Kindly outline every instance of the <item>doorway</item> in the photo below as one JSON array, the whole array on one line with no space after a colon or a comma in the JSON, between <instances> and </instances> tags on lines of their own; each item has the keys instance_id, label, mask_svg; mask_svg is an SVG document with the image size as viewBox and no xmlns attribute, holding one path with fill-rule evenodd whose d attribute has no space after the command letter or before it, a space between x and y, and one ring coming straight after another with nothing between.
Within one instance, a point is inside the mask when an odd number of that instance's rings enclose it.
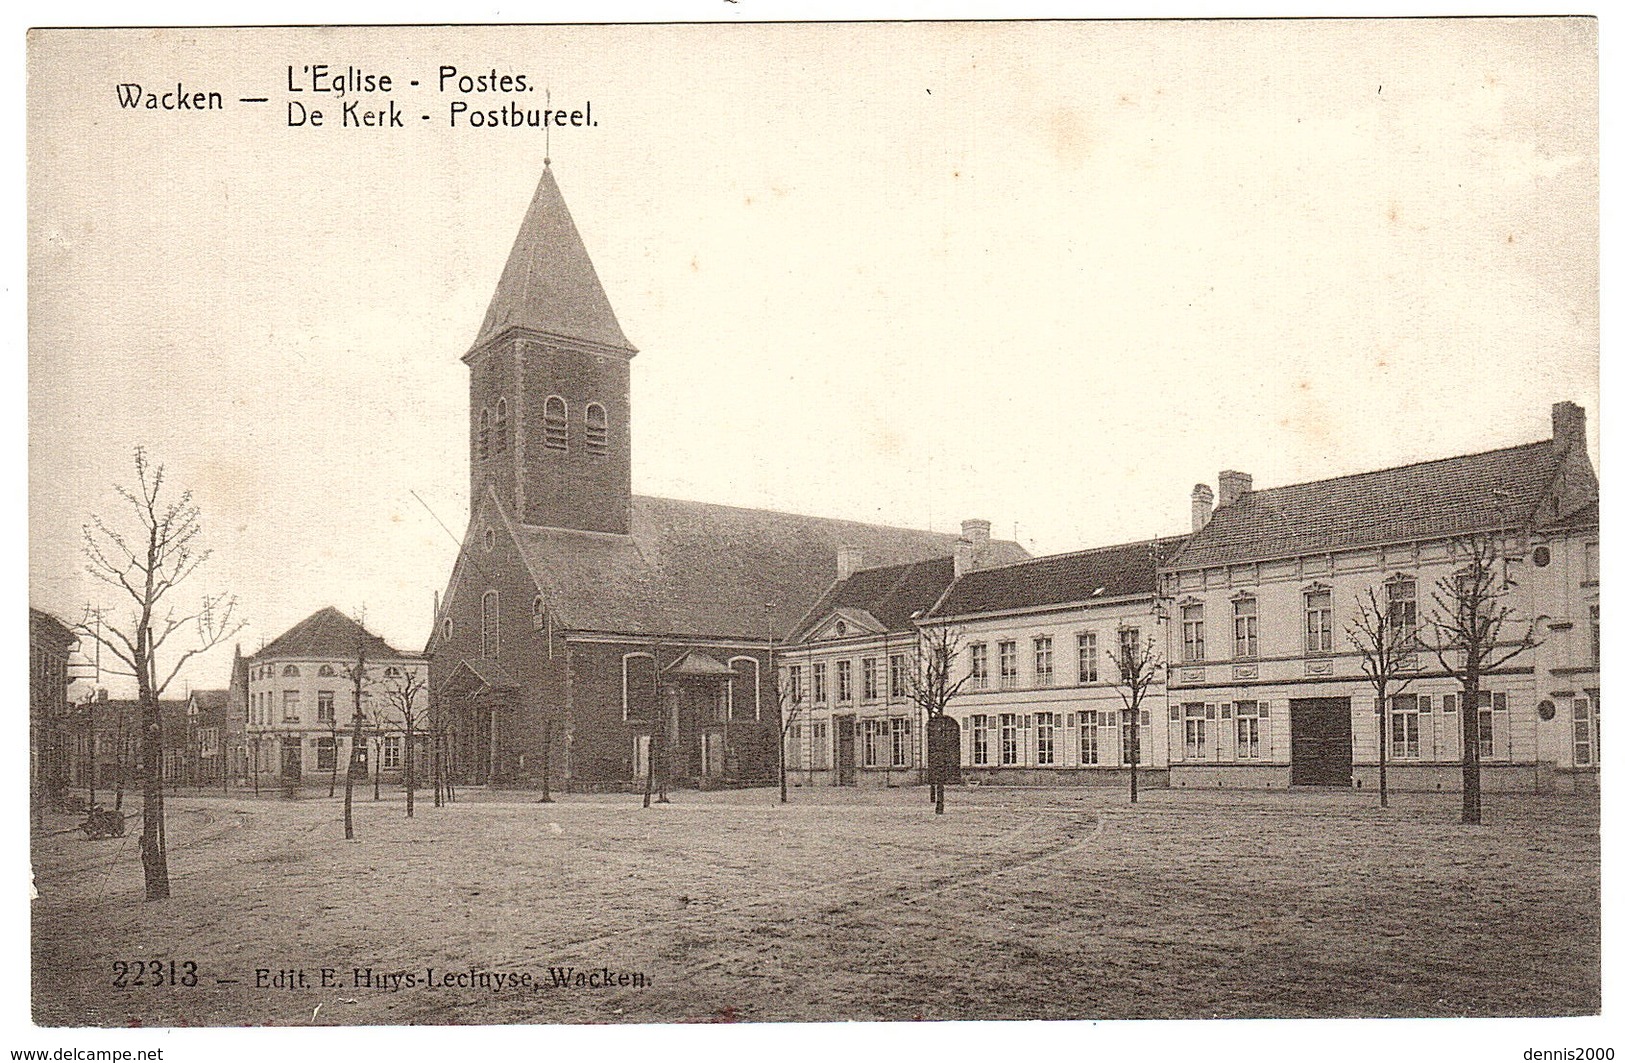
<instances>
[{"instance_id":1,"label":"doorway","mask_svg":"<svg viewBox=\"0 0 1625 1063\"><path fill-rule=\"evenodd\" d=\"M1290 700L1291 750L1291 785L1352 787L1352 723L1350 698L1315 698Z\"/></svg>"},{"instance_id":2,"label":"doorway","mask_svg":"<svg viewBox=\"0 0 1625 1063\"><path fill-rule=\"evenodd\" d=\"M837 785L847 786L855 785L856 779L855 735L855 718L850 715L836 718L837 741L836 750Z\"/></svg>"}]
</instances>

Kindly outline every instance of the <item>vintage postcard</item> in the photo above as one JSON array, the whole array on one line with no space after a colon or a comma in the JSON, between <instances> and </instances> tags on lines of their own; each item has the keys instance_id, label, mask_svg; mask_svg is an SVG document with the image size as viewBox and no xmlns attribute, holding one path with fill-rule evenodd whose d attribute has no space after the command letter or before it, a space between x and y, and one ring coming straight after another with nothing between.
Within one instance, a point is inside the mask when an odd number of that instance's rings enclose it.
<instances>
[{"instance_id":1,"label":"vintage postcard","mask_svg":"<svg viewBox=\"0 0 1625 1063\"><path fill-rule=\"evenodd\" d=\"M1322 1027L1211 1019L1351 1019L1336 1035L1409 1059L1396 1019L1579 1018L1575 1023L1433 1024L1520 1059L1611 1059L1602 1014L1598 23L1587 17L1382 20L886 22L30 30L27 41L29 777L30 978L13 980L19 1023L12 1058L158 1058L152 1051L459 1051L427 1027L714 1023L931 1022L945 1050L966 1020L1045 1020L1096 1047L1251 1035L1262 1053L1331 1036ZM317 1041L149 1033L185 1027L350 1027Z\"/></svg>"}]
</instances>

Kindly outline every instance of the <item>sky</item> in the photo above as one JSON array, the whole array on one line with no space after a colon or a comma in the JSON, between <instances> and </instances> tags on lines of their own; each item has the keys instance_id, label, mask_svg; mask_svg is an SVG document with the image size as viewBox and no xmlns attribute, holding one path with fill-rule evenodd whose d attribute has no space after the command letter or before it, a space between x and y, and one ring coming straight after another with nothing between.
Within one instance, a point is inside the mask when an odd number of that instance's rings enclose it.
<instances>
[{"instance_id":1,"label":"sky","mask_svg":"<svg viewBox=\"0 0 1625 1063\"><path fill-rule=\"evenodd\" d=\"M35 32L28 54L28 515L30 603L74 620L89 602L118 605L83 574L79 529L93 512L113 517L138 444L195 494L212 558L175 601L228 590L240 599L245 653L327 604L355 614L400 649L421 648L468 517L466 352L543 166L551 166L631 343L635 492L943 530L978 516L1037 555L1187 530L1191 486L1238 468L1266 487L1547 438L1551 403L1569 398L1588 408L1592 459L1598 460L1597 72L1594 22L1514 20L541 27ZM319 63L393 76L405 129L342 129L334 100L324 128L288 127L288 71ZM447 64L467 73L522 73L542 91L472 104L592 108L595 127L536 130L450 128L437 74ZM114 85L220 90L227 106L213 114L121 110ZM227 684L230 646L192 662L170 693Z\"/></svg>"}]
</instances>

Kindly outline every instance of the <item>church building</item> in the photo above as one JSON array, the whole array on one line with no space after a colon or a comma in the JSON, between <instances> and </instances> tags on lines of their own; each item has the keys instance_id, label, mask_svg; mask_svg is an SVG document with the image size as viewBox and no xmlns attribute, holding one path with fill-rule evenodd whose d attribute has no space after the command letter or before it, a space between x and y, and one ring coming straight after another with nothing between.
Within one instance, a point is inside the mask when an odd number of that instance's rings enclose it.
<instances>
[{"instance_id":1,"label":"church building","mask_svg":"<svg viewBox=\"0 0 1625 1063\"><path fill-rule=\"evenodd\" d=\"M471 518L428 643L432 696L453 721L456 773L472 784L535 784L547 769L550 783L575 790L639 787L653 755L658 776L677 784L709 786L769 780L777 769L780 718L774 656L783 639L838 575L838 560L858 556L873 567L953 557L957 535L637 495L631 492L631 371L636 349L623 334L550 169L545 167L483 321L468 353ZM1014 542L992 541L986 549L992 564L1026 557Z\"/></svg>"}]
</instances>

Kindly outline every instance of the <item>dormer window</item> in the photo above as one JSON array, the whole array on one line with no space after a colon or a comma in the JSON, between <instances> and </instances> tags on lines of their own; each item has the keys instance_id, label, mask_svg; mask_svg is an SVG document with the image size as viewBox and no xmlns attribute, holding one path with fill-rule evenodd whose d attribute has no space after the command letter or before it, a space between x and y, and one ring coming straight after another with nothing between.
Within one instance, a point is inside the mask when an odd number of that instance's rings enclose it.
<instances>
[{"instance_id":1,"label":"dormer window","mask_svg":"<svg viewBox=\"0 0 1625 1063\"><path fill-rule=\"evenodd\" d=\"M585 412L586 448L589 454L603 455L608 453L608 437L607 414L604 406L595 402L588 405Z\"/></svg>"},{"instance_id":2,"label":"dormer window","mask_svg":"<svg viewBox=\"0 0 1625 1063\"><path fill-rule=\"evenodd\" d=\"M560 450L568 450L567 405L561 397L554 395L545 399L543 415L543 441L546 448Z\"/></svg>"},{"instance_id":3,"label":"dormer window","mask_svg":"<svg viewBox=\"0 0 1625 1063\"><path fill-rule=\"evenodd\" d=\"M288 664L283 669L281 674L285 677L300 677L300 670L293 664Z\"/></svg>"}]
</instances>

